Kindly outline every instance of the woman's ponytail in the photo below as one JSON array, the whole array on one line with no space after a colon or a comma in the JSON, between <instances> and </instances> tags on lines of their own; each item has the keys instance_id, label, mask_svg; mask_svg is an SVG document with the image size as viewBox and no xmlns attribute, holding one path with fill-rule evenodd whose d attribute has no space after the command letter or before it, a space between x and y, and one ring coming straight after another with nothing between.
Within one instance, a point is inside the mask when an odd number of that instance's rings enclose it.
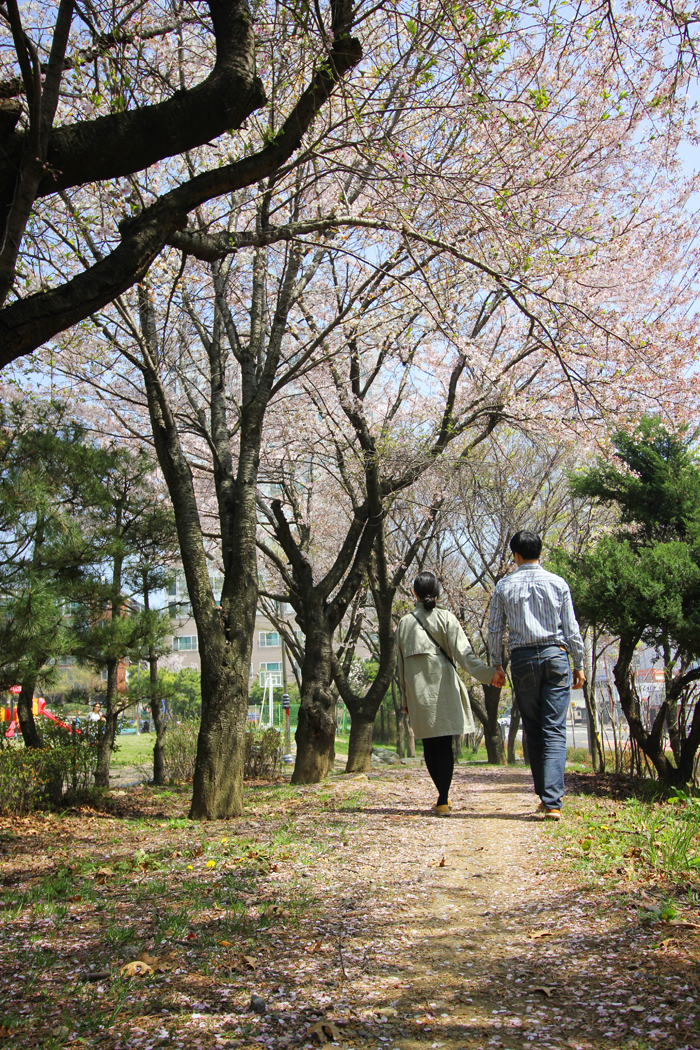
<instances>
[{"instance_id":1,"label":"woman's ponytail","mask_svg":"<svg viewBox=\"0 0 700 1050\"><path fill-rule=\"evenodd\" d=\"M424 571L417 575L413 582L414 590L418 598L422 603L426 611L430 611L435 607L440 591L440 587L436 577L432 572Z\"/></svg>"}]
</instances>

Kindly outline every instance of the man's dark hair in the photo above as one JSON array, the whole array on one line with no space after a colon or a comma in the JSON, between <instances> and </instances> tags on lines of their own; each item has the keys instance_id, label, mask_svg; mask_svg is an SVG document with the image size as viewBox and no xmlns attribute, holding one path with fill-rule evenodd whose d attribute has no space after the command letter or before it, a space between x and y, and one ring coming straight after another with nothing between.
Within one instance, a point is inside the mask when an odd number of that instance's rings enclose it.
<instances>
[{"instance_id":1,"label":"man's dark hair","mask_svg":"<svg viewBox=\"0 0 700 1050\"><path fill-rule=\"evenodd\" d=\"M510 540L510 548L513 553L519 555L525 560L535 560L539 558L542 550L542 541L538 534L532 531L526 530L522 530L515 533Z\"/></svg>"}]
</instances>

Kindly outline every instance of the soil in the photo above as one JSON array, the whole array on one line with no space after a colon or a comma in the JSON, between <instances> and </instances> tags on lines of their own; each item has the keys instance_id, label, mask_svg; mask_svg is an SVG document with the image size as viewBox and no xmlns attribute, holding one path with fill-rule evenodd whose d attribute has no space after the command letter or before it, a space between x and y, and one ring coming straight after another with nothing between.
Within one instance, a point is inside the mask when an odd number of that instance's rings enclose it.
<instances>
[{"instance_id":1,"label":"soil","mask_svg":"<svg viewBox=\"0 0 700 1050\"><path fill-rule=\"evenodd\" d=\"M424 770L399 767L359 777L337 775L324 786L292 789L285 785L252 785L244 819L196 826L186 821L187 794L119 787L102 813L84 809L60 817L0 820L3 935L0 950L5 1039L8 1046L186 1047L305 1048L331 1042L350 1050L518 1050L529 1046L575 1050L700 1050L696 1021L698 932L694 925L642 924L634 899L650 900L655 887L616 886L570 869L559 828L536 820L530 777L524 769L458 768L451 794L454 815L444 820L429 813L435 792ZM60 916L35 901L63 879ZM144 950L153 972L131 976L119 970Z\"/></svg>"}]
</instances>

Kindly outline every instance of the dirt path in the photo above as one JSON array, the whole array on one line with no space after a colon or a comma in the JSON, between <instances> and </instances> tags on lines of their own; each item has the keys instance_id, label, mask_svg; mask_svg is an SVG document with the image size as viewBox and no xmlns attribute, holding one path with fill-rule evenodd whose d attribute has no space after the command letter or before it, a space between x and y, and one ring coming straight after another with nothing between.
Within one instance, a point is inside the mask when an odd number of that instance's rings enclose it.
<instances>
[{"instance_id":1,"label":"dirt path","mask_svg":"<svg viewBox=\"0 0 700 1050\"><path fill-rule=\"evenodd\" d=\"M649 949L660 940L659 932L641 930L635 909L621 908L617 891L607 895L598 885L585 889L579 876L562 876L556 856L556 831L532 818L533 800L530 778L524 770L458 770L452 792L455 815L445 821L425 814L425 798L433 795L426 777L399 773L373 782L354 834L362 839L362 863L358 869L354 855L336 862L331 878L339 895L363 900L362 910L342 926L351 934L354 924L364 944L374 944L375 966L370 974L355 968L358 952L346 964L346 999L360 1007L363 996L396 1006L396 1031L387 1030L386 1043L402 1047L525 1047L697 1047L693 975L663 973Z\"/></svg>"},{"instance_id":2,"label":"dirt path","mask_svg":"<svg viewBox=\"0 0 700 1050\"><path fill-rule=\"evenodd\" d=\"M327 1037L349 1050L517 1050L529 1046L591 1050L697 1049L694 996L698 976L658 946L664 935L640 925L636 910L619 892L561 872L559 832L532 819L533 797L525 770L459 768L452 790L454 817L443 820L428 814L434 791L423 769L380 771L362 779L341 777L316 788L252 787L248 815L239 821L201 826L184 821L185 797L140 789L118 790L110 814L70 814L62 818L0 822L4 918L0 965L7 1046L20 1047L74 1045L125 1048L233 1046L269 1050L316 1046ZM144 949L166 965L145 978L119 978L119 967ZM49 884L62 896L60 915L33 902ZM265 999L265 1013L249 1012L252 993Z\"/></svg>"}]
</instances>

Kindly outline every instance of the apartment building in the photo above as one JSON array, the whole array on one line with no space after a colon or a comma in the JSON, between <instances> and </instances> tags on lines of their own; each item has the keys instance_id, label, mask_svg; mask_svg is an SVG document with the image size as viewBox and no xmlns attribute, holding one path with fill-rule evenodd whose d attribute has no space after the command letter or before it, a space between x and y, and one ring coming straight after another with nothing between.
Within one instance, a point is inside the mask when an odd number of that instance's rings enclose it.
<instances>
[{"instance_id":1,"label":"apartment building","mask_svg":"<svg viewBox=\"0 0 700 1050\"><path fill-rule=\"evenodd\" d=\"M163 658L162 665L174 670L189 666L200 671L199 640L183 580L179 578L171 587L168 595L170 616L173 629L172 640L172 656ZM254 635L250 674L251 686L256 679L263 688L270 677L274 687L283 685L282 650L281 636L274 626L261 612L256 615L256 629ZM220 600L223 576L212 576L212 583L215 600ZM290 681L293 681L291 658L287 653L287 671ZM287 614L292 621L291 609Z\"/></svg>"}]
</instances>

